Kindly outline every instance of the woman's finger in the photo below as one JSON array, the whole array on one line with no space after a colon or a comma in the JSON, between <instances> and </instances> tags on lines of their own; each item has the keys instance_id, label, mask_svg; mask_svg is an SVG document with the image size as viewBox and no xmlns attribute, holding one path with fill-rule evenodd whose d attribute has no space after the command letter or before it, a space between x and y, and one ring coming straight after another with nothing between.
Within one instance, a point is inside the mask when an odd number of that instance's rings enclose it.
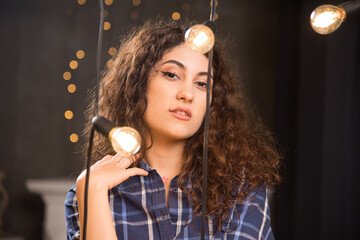
<instances>
[{"instance_id":1,"label":"woman's finger","mask_svg":"<svg viewBox=\"0 0 360 240\"><path fill-rule=\"evenodd\" d=\"M115 156L112 155L106 155L106 156L101 159L102 160L97 161L94 165L95 165L98 164L96 165L101 164L109 161Z\"/></svg>"},{"instance_id":2,"label":"woman's finger","mask_svg":"<svg viewBox=\"0 0 360 240\"><path fill-rule=\"evenodd\" d=\"M148 174L149 173L145 170L140 168L135 167L133 168L126 169L126 178L125 180L129 178L130 177L138 175L147 176Z\"/></svg>"},{"instance_id":3,"label":"woman's finger","mask_svg":"<svg viewBox=\"0 0 360 240\"><path fill-rule=\"evenodd\" d=\"M120 167L121 168L125 169L129 167L129 166L135 162L135 157L133 156L122 156L117 154L117 155L114 156L112 160L113 161L117 164L116 165Z\"/></svg>"}]
</instances>

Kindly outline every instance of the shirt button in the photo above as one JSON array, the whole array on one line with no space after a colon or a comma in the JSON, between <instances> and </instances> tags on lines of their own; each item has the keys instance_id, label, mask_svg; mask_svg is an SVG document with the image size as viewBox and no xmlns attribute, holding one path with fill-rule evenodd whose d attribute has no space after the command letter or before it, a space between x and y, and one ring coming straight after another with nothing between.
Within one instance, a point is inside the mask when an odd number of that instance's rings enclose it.
<instances>
[{"instance_id":1,"label":"shirt button","mask_svg":"<svg viewBox=\"0 0 360 240\"><path fill-rule=\"evenodd\" d=\"M171 217L171 222L176 223L177 221L177 217Z\"/></svg>"},{"instance_id":2,"label":"shirt button","mask_svg":"<svg viewBox=\"0 0 360 240\"><path fill-rule=\"evenodd\" d=\"M177 188L173 188L172 192L173 190L173 193L177 193L178 191L178 189Z\"/></svg>"}]
</instances>

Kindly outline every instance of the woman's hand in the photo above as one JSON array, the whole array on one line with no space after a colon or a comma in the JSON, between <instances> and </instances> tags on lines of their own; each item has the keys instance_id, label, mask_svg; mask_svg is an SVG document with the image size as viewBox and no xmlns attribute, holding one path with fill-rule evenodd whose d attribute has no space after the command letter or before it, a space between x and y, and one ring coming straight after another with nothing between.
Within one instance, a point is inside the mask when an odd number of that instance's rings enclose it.
<instances>
[{"instance_id":1,"label":"woman's hand","mask_svg":"<svg viewBox=\"0 0 360 240\"><path fill-rule=\"evenodd\" d=\"M131 176L140 175L147 176L148 172L142 169L134 167L132 168L127 168L134 162L133 158L137 156L125 157L118 154L114 156L108 155L91 166L90 171L90 176L88 198L88 208L87 231L87 240L96 239L105 239L109 240L111 239L115 240L117 239L109 204L108 197L108 190L112 188L126 180ZM76 193L78 204L80 218L80 235L82 240L84 208L84 198L86 174L86 170L84 170L77 179L76 184Z\"/></svg>"},{"instance_id":2,"label":"woman's hand","mask_svg":"<svg viewBox=\"0 0 360 240\"><path fill-rule=\"evenodd\" d=\"M148 172L142 169L136 167L128 168L135 161L136 155L127 157L122 156L119 154L113 155L108 155L91 166L90 171L90 177L89 188L99 190L108 190L112 188L126 180L131 176L140 175L147 176ZM77 187L85 187L86 171L85 169L79 176L77 180Z\"/></svg>"}]
</instances>

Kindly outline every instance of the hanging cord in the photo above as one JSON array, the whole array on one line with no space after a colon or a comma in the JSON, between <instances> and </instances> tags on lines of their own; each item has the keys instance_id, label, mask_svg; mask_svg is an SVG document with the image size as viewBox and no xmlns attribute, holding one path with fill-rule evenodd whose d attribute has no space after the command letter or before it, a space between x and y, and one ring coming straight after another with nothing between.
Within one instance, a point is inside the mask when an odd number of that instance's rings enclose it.
<instances>
[{"instance_id":1,"label":"hanging cord","mask_svg":"<svg viewBox=\"0 0 360 240\"><path fill-rule=\"evenodd\" d=\"M98 108L99 94L100 78L101 58L101 53L103 33L104 19L104 8L103 1L101 0L99 0L100 14L100 22L98 38L97 52L96 63L96 75L97 73L96 80L95 100L94 112L94 116L97 116L98 114Z\"/></svg>"},{"instance_id":2,"label":"hanging cord","mask_svg":"<svg viewBox=\"0 0 360 240\"><path fill-rule=\"evenodd\" d=\"M98 115L99 88L100 82L101 55L102 40L103 36L104 16L104 8L103 1L99 0L100 14L100 22L98 38L97 52L96 61L96 75L97 73L96 80L95 97L94 110L94 116ZM84 200L84 210L83 229L82 240L86 240L87 221L88 209L88 191L90 175L90 168L92 148L93 144L94 132L95 130L93 126L92 126L90 135L89 139L89 143L87 151L86 175L85 185Z\"/></svg>"},{"instance_id":3,"label":"hanging cord","mask_svg":"<svg viewBox=\"0 0 360 240\"><path fill-rule=\"evenodd\" d=\"M216 16L216 1L214 0L212 0L211 7L210 17L210 21L214 22L215 14Z\"/></svg>"},{"instance_id":4,"label":"hanging cord","mask_svg":"<svg viewBox=\"0 0 360 240\"><path fill-rule=\"evenodd\" d=\"M208 163L208 138L209 132L210 110L210 102L211 80L211 75L213 56L213 47L208 54L208 71L207 76L206 99L206 112L205 116L204 137L203 160L203 171L202 194L202 204L201 227L201 240L205 240L206 222L206 213L207 191L207 185ZM216 1L212 0L210 17L210 21L214 23L214 19L216 12ZM210 234L210 228L209 231Z\"/></svg>"}]
</instances>

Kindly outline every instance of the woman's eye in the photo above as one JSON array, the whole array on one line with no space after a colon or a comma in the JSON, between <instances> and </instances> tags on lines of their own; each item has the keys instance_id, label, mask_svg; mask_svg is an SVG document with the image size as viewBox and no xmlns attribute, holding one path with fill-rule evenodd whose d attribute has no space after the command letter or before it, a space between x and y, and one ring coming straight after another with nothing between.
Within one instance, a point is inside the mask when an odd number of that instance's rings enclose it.
<instances>
[{"instance_id":1,"label":"woman's eye","mask_svg":"<svg viewBox=\"0 0 360 240\"><path fill-rule=\"evenodd\" d=\"M174 79L179 77L174 73L170 72L161 71L163 75L171 79Z\"/></svg>"},{"instance_id":2,"label":"woman's eye","mask_svg":"<svg viewBox=\"0 0 360 240\"><path fill-rule=\"evenodd\" d=\"M206 88L207 84L206 82L196 82L196 83L199 87Z\"/></svg>"}]
</instances>

